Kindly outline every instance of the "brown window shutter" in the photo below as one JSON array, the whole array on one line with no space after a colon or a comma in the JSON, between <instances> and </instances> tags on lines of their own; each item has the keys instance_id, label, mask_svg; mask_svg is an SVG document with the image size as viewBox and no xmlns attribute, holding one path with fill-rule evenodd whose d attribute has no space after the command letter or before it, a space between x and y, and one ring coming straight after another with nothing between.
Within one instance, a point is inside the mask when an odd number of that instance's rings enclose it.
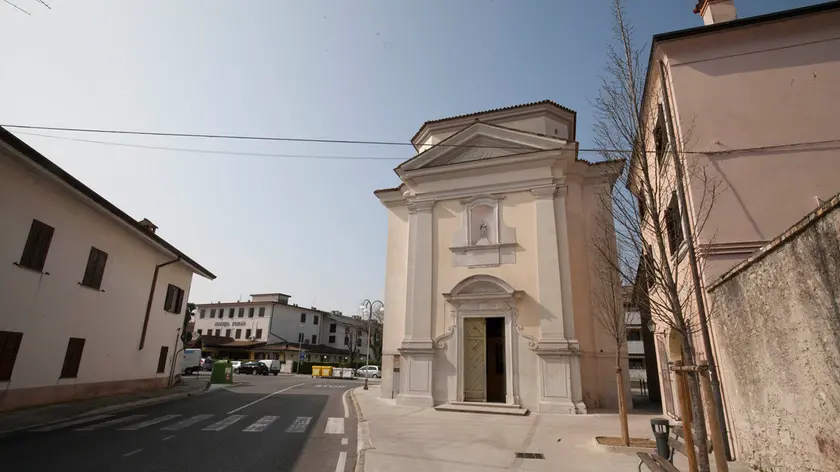
<instances>
[{"instance_id":1,"label":"brown window shutter","mask_svg":"<svg viewBox=\"0 0 840 472\"><path fill-rule=\"evenodd\" d=\"M60 378L73 378L77 377L84 348L85 343L85 339L79 338L70 338L69 340L61 373Z\"/></svg>"},{"instance_id":2,"label":"brown window shutter","mask_svg":"<svg viewBox=\"0 0 840 472\"><path fill-rule=\"evenodd\" d=\"M184 290L178 287L176 287L177 293L177 301L175 305L175 309L174 312L176 313L180 313L182 308L183 301L184 295ZM220 318L222 317L221 313L221 309L220 312Z\"/></svg>"},{"instance_id":3,"label":"brown window shutter","mask_svg":"<svg viewBox=\"0 0 840 472\"><path fill-rule=\"evenodd\" d=\"M157 369L157 373L165 373L166 360L168 355L168 346L161 346L158 364Z\"/></svg>"},{"instance_id":4,"label":"brown window shutter","mask_svg":"<svg viewBox=\"0 0 840 472\"><path fill-rule=\"evenodd\" d=\"M19 265L28 268L39 271L43 270L53 234L54 228L39 221L33 219L30 230Z\"/></svg>"},{"instance_id":5,"label":"brown window shutter","mask_svg":"<svg viewBox=\"0 0 840 472\"><path fill-rule=\"evenodd\" d=\"M172 291L173 286L170 284L167 288L166 296L164 306L164 310L167 311L171 311L173 304L173 289Z\"/></svg>"},{"instance_id":6,"label":"brown window shutter","mask_svg":"<svg viewBox=\"0 0 840 472\"><path fill-rule=\"evenodd\" d=\"M10 380L14 367L17 355L22 339L23 333L16 332L0 331L0 381Z\"/></svg>"},{"instance_id":7,"label":"brown window shutter","mask_svg":"<svg viewBox=\"0 0 840 472\"><path fill-rule=\"evenodd\" d=\"M108 256L108 254L92 246L91 249L82 284L91 288L100 289Z\"/></svg>"}]
</instances>

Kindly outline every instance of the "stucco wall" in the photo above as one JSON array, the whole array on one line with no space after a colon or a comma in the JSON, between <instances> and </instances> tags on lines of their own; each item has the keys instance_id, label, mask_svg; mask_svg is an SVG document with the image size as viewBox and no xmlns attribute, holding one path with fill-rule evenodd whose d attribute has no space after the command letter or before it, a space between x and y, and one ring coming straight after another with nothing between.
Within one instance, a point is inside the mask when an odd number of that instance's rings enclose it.
<instances>
[{"instance_id":1,"label":"stucco wall","mask_svg":"<svg viewBox=\"0 0 840 472\"><path fill-rule=\"evenodd\" d=\"M13 397L10 392L17 390L147 379L166 379L169 374L169 363L175 351L176 330L181 327L193 273L182 264L172 264L160 270L150 316L144 350L138 348L155 265L174 259L144 241L101 211L83 202L69 191L4 154L0 154L0 239L0 308L0 329L24 333L11 380L0 383L0 408ZM55 228L43 274L10 264L20 259L33 217ZM80 285L91 245L109 253L100 292ZM59 379L69 337L86 338L77 378ZM185 290L181 315L167 312L163 309L167 285L171 283ZM161 345L170 347L165 373L156 373ZM73 388L58 389L72 396ZM39 397L41 401L49 401L49 397Z\"/></svg>"},{"instance_id":2,"label":"stucco wall","mask_svg":"<svg viewBox=\"0 0 840 472\"><path fill-rule=\"evenodd\" d=\"M718 342L722 380L729 390L729 406L737 444L743 457L761 470L840 471L840 292L840 210L836 207L840 200L835 196L832 207L816 221L804 223L802 232L789 234L790 239L774 242L764 256L738 266L711 289Z\"/></svg>"}]
</instances>

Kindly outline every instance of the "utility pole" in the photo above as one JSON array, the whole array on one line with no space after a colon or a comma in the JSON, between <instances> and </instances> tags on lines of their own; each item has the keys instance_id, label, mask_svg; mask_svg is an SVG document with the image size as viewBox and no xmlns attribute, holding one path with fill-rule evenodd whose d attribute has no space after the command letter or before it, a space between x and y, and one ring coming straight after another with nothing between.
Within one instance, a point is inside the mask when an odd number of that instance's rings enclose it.
<instances>
[{"instance_id":1,"label":"utility pole","mask_svg":"<svg viewBox=\"0 0 840 472\"><path fill-rule=\"evenodd\" d=\"M378 300L372 302L366 298L359 306L363 313L367 313L367 341L366 362L366 366L369 365L370 353L370 331L371 321L374 311L374 307L378 302L380 309L384 309L384 303ZM364 390L368 390L368 376L366 372L365 379Z\"/></svg>"}]
</instances>

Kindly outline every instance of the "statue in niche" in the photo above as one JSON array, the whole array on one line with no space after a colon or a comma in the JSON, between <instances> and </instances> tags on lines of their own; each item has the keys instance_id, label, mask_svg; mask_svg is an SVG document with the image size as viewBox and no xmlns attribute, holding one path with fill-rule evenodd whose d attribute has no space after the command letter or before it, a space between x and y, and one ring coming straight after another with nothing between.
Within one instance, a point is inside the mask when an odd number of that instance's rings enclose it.
<instances>
[{"instance_id":1,"label":"statue in niche","mask_svg":"<svg viewBox=\"0 0 840 472\"><path fill-rule=\"evenodd\" d=\"M480 235L479 239L476 243L476 245L489 245L490 243L488 236L488 227L486 221L482 221L481 226L480 224L479 231Z\"/></svg>"}]
</instances>

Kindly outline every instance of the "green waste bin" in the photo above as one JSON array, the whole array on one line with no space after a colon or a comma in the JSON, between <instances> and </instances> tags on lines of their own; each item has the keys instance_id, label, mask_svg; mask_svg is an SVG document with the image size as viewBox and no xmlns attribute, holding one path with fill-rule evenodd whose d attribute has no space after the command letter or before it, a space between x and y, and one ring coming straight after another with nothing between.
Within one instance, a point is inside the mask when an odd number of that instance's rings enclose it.
<instances>
[{"instance_id":1,"label":"green waste bin","mask_svg":"<svg viewBox=\"0 0 840 472\"><path fill-rule=\"evenodd\" d=\"M211 383L233 383L233 370L232 365L228 362L214 362L211 373Z\"/></svg>"}]
</instances>

